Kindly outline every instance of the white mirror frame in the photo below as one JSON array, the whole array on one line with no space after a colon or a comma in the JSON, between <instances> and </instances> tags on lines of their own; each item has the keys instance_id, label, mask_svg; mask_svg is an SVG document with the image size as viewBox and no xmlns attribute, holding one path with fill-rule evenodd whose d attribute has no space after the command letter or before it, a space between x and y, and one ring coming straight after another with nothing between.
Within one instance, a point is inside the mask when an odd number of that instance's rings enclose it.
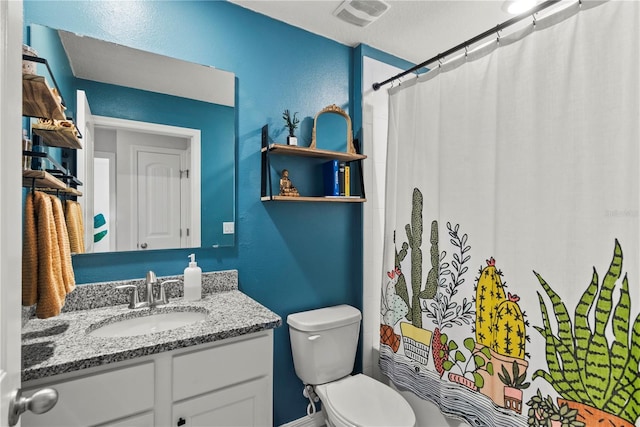
<instances>
[{"instance_id":1,"label":"white mirror frame","mask_svg":"<svg viewBox=\"0 0 640 427\"><path fill-rule=\"evenodd\" d=\"M147 123L124 119L100 116L93 116L93 123L95 128L108 128L166 135L187 139L189 141L192 159L201 159L201 134L200 130L160 124ZM189 178L191 195L190 200L190 216L191 226L189 247L201 247L201 161L191 162ZM85 224L93 224L93 207L82 206ZM93 162L85 162L83 169L85 175L93 175ZM85 232L86 241L93 241L93 229L87 226Z\"/></svg>"}]
</instances>

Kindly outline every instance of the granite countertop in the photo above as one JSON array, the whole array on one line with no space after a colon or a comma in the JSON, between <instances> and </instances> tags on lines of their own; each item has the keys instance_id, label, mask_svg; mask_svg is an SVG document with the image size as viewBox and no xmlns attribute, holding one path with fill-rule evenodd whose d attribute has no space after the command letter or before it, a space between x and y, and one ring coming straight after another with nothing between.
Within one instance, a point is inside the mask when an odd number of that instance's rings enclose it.
<instances>
[{"instance_id":1,"label":"granite countertop","mask_svg":"<svg viewBox=\"0 0 640 427\"><path fill-rule=\"evenodd\" d=\"M185 301L181 298L171 299L168 305L156 308L129 309L126 304L65 312L50 319L31 319L23 326L22 337L23 382L149 355L238 336L249 333L276 328L283 324L280 317L238 290L223 290L208 294L198 301ZM114 320L170 311L199 311L209 313L205 319L182 327L166 331L129 337L106 338L91 336L86 332Z\"/></svg>"}]
</instances>

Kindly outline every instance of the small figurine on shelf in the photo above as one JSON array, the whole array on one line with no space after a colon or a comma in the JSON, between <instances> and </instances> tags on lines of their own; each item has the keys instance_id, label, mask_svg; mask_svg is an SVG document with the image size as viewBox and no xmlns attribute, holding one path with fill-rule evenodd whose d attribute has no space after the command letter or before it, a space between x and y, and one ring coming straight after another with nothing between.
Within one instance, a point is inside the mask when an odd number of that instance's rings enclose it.
<instances>
[{"instance_id":1,"label":"small figurine on shelf","mask_svg":"<svg viewBox=\"0 0 640 427\"><path fill-rule=\"evenodd\" d=\"M287 169L283 169L280 181L280 196L296 197L300 196L296 188L292 184L289 178L289 173Z\"/></svg>"},{"instance_id":2,"label":"small figurine on shelf","mask_svg":"<svg viewBox=\"0 0 640 427\"><path fill-rule=\"evenodd\" d=\"M293 114L292 118L288 109L286 109L283 114L283 118L285 121L287 129L288 127L289 134L287 138L287 144L297 146L297 137L293 134L298 125L299 121L297 117L297 112Z\"/></svg>"}]
</instances>

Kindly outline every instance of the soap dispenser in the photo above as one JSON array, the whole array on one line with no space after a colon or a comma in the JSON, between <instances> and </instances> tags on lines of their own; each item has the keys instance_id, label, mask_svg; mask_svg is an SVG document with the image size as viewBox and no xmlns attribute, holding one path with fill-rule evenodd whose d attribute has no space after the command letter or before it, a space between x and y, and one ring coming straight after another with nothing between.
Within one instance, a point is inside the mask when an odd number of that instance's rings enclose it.
<instances>
[{"instance_id":1,"label":"soap dispenser","mask_svg":"<svg viewBox=\"0 0 640 427\"><path fill-rule=\"evenodd\" d=\"M200 267L198 267L195 258L195 254L189 254L190 262L188 266L184 271L184 299L191 301L200 300L202 296L202 285L201 281L202 271Z\"/></svg>"}]
</instances>

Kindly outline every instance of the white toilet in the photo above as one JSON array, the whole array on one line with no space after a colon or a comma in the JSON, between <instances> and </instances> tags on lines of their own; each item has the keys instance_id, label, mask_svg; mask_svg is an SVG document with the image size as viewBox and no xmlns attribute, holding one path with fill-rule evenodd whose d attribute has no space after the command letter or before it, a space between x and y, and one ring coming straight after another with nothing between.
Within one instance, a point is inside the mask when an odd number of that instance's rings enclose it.
<instances>
[{"instance_id":1,"label":"white toilet","mask_svg":"<svg viewBox=\"0 0 640 427\"><path fill-rule=\"evenodd\" d=\"M406 400L396 391L382 383L362 374L351 376L356 354L360 325L361 313L356 308L346 305L340 305L288 315L287 319L296 374L306 385L310 385L321 401L324 409L327 427L363 427L374 426L397 427L414 427L416 420L412 409Z\"/></svg>"}]
</instances>

